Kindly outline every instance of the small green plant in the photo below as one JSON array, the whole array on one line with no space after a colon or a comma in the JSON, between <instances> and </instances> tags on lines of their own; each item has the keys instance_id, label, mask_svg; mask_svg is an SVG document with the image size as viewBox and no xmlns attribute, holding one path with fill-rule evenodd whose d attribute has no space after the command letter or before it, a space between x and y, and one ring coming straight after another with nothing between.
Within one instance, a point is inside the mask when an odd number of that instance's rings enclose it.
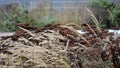
<instances>
[{"instance_id":1,"label":"small green plant","mask_svg":"<svg viewBox=\"0 0 120 68\"><path fill-rule=\"evenodd\" d=\"M40 22L36 23L36 26L41 27L43 27L48 24L54 24L56 20L57 19L50 17L52 16L46 16L42 18Z\"/></svg>"},{"instance_id":2,"label":"small green plant","mask_svg":"<svg viewBox=\"0 0 120 68\"><path fill-rule=\"evenodd\" d=\"M1 28L2 26L1 30L2 28L1 32L2 30L7 31L14 31L15 29L15 25L12 23L11 23L8 15L4 15L2 20L2 24Z\"/></svg>"}]
</instances>

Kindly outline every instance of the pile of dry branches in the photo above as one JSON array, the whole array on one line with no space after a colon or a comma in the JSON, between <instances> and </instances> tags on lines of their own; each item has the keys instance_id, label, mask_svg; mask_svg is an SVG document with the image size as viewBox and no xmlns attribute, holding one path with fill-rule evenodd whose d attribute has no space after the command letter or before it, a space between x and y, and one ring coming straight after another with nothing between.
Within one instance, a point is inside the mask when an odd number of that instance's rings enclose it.
<instances>
[{"instance_id":1,"label":"pile of dry branches","mask_svg":"<svg viewBox=\"0 0 120 68\"><path fill-rule=\"evenodd\" d=\"M92 30L96 27L92 27L86 24L83 24L84 30L88 33L83 34L79 34L74 28L70 26L66 26L58 24L54 25L48 25L43 28L39 28L31 26L28 24L18 24L17 26L21 29L17 31L12 36L2 37L2 39L0 42L0 67L7 68L5 67L14 68L20 68L18 67L27 68L38 68L42 67L49 68L106 68L119 68L120 64L120 60L119 58L120 54L119 37L114 37L113 33L108 33L108 32L104 30L100 30L103 32L96 31L98 30Z\"/></svg>"}]
</instances>

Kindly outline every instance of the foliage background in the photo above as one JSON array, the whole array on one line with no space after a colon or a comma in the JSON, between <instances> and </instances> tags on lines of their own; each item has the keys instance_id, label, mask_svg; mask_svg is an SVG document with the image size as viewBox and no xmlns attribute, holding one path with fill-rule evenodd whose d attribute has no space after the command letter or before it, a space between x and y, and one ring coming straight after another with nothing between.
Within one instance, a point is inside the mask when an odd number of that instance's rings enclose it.
<instances>
[{"instance_id":1,"label":"foliage background","mask_svg":"<svg viewBox=\"0 0 120 68\"><path fill-rule=\"evenodd\" d=\"M119 4L118 5L113 3L109 2L110 0L91 0L78 0L68 1L50 0L49 1L45 0L39 0L40 2L35 1L31 0L31 1L30 5L26 2L30 2L26 0L25 3L20 4L18 1L20 0L17 0L17 3L12 3L13 0L11 1L7 1L9 2L5 5L2 5L0 8L1 8L0 13L0 31L5 32L14 31L18 28L15 25L18 23L31 23L29 24L34 25L39 27L43 27L47 24L51 24L58 23L65 24L74 23L80 25L82 24L80 23L86 22L90 23L92 22L89 17L88 12L87 14L86 8L89 8L95 15L99 22L100 27L111 28L115 27L119 28L120 27L116 25L119 25L119 16L120 18L119 12L120 14ZM110 7L109 7L111 4L113 4L112 6ZM36 5L32 4L35 3ZM1 4L2 2L2 0L1 0ZM106 9L107 6L108 8ZM114 7L116 8L111 8ZM4 0L3 2L5 2ZM116 2L118 3L120 2ZM27 6L26 4L27 3Z\"/></svg>"}]
</instances>

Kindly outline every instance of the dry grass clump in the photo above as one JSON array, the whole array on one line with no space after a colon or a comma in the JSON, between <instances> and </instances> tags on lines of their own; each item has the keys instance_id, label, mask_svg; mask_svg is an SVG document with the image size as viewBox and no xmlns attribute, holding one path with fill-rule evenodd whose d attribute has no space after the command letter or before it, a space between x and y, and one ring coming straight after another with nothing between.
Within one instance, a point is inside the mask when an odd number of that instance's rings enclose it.
<instances>
[{"instance_id":1,"label":"dry grass clump","mask_svg":"<svg viewBox=\"0 0 120 68\"><path fill-rule=\"evenodd\" d=\"M71 27L65 26L59 24L55 25L48 25L43 28L37 28L30 31L26 29L29 27L29 28L33 28L35 27L25 26L23 27L25 28L20 27L21 30L20 31L16 31L14 35L13 36L5 37L4 38L4 39L0 41L0 66L4 68L8 67L11 68L54 68L119 68L119 52L120 48L118 46L120 45L118 45L120 38L118 37L115 39L111 39L114 35L104 30L102 32L104 33L99 33L98 30L91 31L94 27L90 26L92 25L86 26L88 25L84 23L83 25L86 30L87 33L83 34L79 34L76 30ZM95 33L97 35L94 35L94 31Z\"/></svg>"},{"instance_id":2,"label":"dry grass clump","mask_svg":"<svg viewBox=\"0 0 120 68\"><path fill-rule=\"evenodd\" d=\"M46 68L60 67L64 68L69 67L69 65L67 61L68 59L67 55L67 51L65 51L65 43L59 41L59 39L63 37L64 39L64 37L59 34L54 32L49 33L41 32L43 33L35 34L37 35L33 38L34 37L30 37L27 39L23 37L18 38L18 40L16 41L14 41L10 38L9 38L5 40L0 41L0 44L1 48L0 48L2 52L0 54L0 66L4 68L9 66L11 68L16 68L20 67L25 68L33 68L48 67Z\"/></svg>"},{"instance_id":3,"label":"dry grass clump","mask_svg":"<svg viewBox=\"0 0 120 68\"><path fill-rule=\"evenodd\" d=\"M89 53L89 48L81 44L80 46L69 46L74 44L70 42L72 42L69 38L69 41L66 40L69 36L66 37L67 33L65 36L64 32L65 31L72 28L64 26L61 28L68 28L66 29L60 29L64 31L62 32L64 35L60 34L60 33L53 30L46 30L42 32L34 33L31 32L25 29L22 29L27 32L30 36L26 37L18 37L18 39L16 40L12 40L14 39L10 38L3 40L0 41L0 66L4 68L8 67L11 68L16 68L20 67L25 68L39 68L43 67L48 68L71 68L86 67L90 67L93 62L96 65L94 62L96 59L95 60L89 56L86 56L92 53L93 52ZM71 37L73 32L69 32L71 33L71 36L69 37L73 38L75 36ZM77 35L78 33L74 30L71 31L75 32ZM89 60L88 57L91 58L92 61ZM62 41L65 40L67 41ZM97 66L99 66L98 64Z\"/></svg>"}]
</instances>

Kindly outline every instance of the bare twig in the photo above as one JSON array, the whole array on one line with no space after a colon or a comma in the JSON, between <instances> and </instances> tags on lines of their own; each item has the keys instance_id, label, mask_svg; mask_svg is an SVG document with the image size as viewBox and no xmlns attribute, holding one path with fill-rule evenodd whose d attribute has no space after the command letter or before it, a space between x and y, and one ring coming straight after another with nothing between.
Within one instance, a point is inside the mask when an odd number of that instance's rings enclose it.
<instances>
[{"instance_id":1,"label":"bare twig","mask_svg":"<svg viewBox=\"0 0 120 68\"><path fill-rule=\"evenodd\" d=\"M84 41L90 45L89 41L85 40L87 39L85 38L80 34L79 35Z\"/></svg>"},{"instance_id":2,"label":"bare twig","mask_svg":"<svg viewBox=\"0 0 120 68\"><path fill-rule=\"evenodd\" d=\"M31 32L28 30L21 27L19 27L20 29L26 32L31 36L34 37L35 35Z\"/></svg>"},{"instance_id":3,"label":"bare twig","mask_svg":"<svg viewBox=\"0 0 120 68\"><path fill-rule=\"evenodd\" d=\"M97 35L93 29L86 23L85 23L88 27L94 34L97 38Z\"/></svg>"},{"instance_id":4,"label":"bare twig","mask_svg":"<svg viewBox=\"0 0 120 68\"><path fill-rule=\"evenodd\" d=\"M86 49L88 48L84 45L79 43L75 43L78 44L80 46L81 46Z\"/></svg>"},{"instance_id":5,"label":"bare twig","mask_svg":"<svg viewBox=\"0 0 120 68\"><path fill-rule=\"evenodd\" d=\"M68 40L66 44L65 52L66 50L67 52L68 46L70 41Z\"/></svg>"}]
</instances>

